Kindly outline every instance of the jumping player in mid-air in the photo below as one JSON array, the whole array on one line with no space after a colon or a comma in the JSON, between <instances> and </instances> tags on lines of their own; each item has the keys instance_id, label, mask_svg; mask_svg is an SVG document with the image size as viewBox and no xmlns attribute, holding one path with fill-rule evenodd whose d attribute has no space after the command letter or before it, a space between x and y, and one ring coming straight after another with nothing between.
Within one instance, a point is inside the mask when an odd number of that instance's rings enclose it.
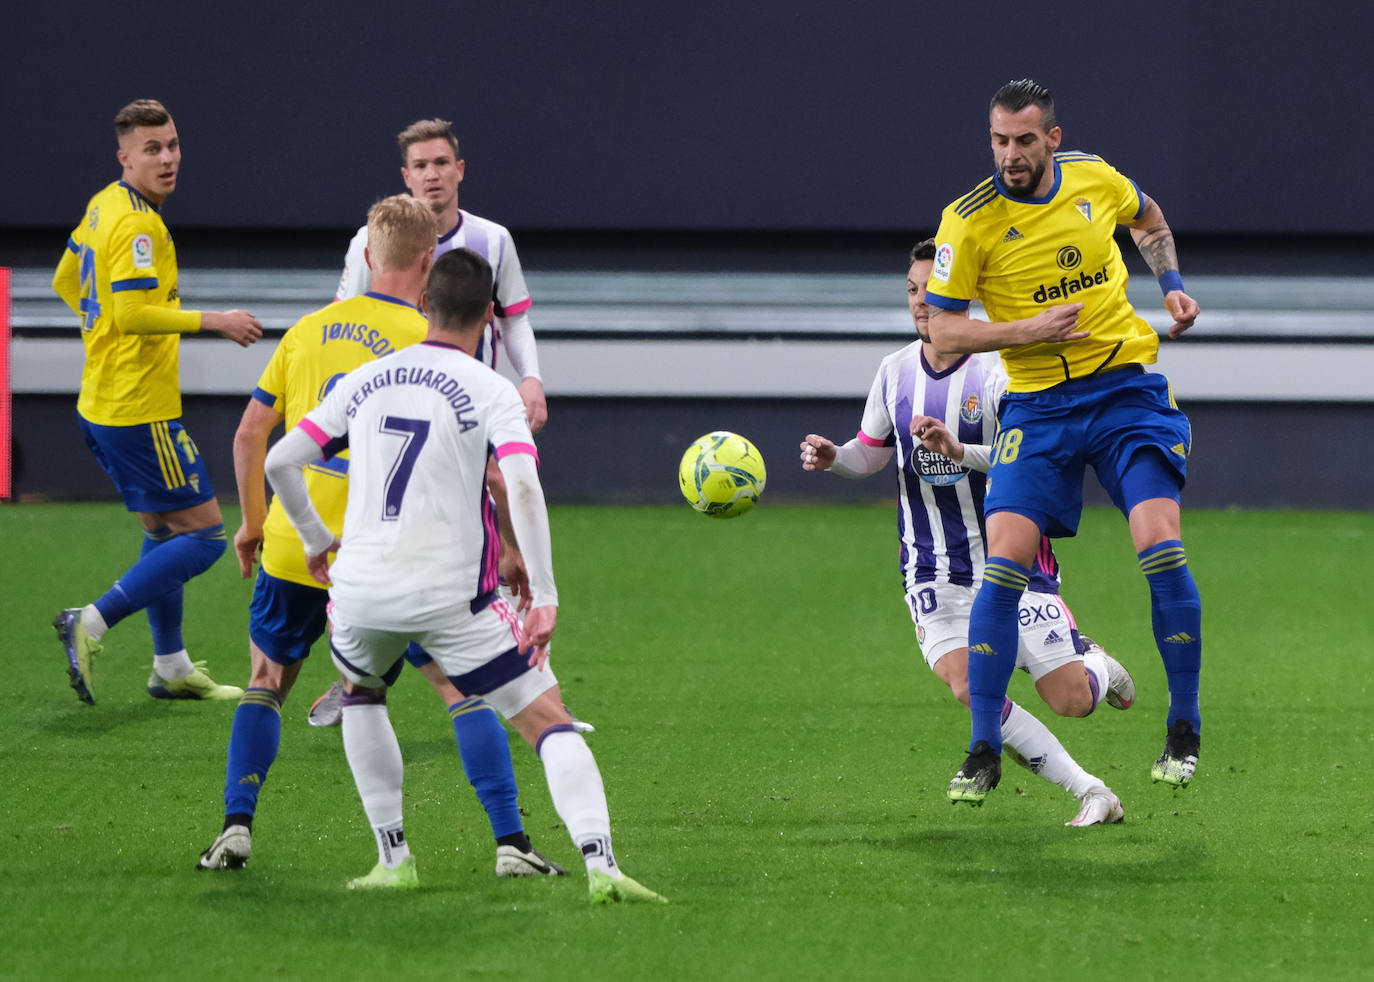
<instances>
[{"instance_id":1,"label":"jumping player in mid-air","mask_svg":"<svg viewBox=\"0 0 1374 982\"><path fill-rule=\"evenodd\" d=\"M968 619L985 561L982 527L989 449L1006 377L994 355L940 355L928 345L926 290L934 256L934 242L928 239L912 249L907 276L908 302L919 340L884 359L871 387L859 434L841 447L819 434L809 434L801 445L802 467L859 479L880 472L897 453L900 558L908 606L926 662L963 705L968 706ZM1058 565L1047 540L1036 557L1031 588L1022 596L1018 664L1031 675L1042 698L1058 715L1087 716L1104 698L1118 708L1128 708L1134 699L1134 684L1123 666L1078 632L1059 591ZM1001 737L1020 763L1079 798L1079 811L1068 825L1085 826L1120 822L1124 814L1119 799L1103 781L1081 768L1044 724L1007 697L1000 714Z\"/></svg>"},{"instance_id":2,"label":"jumping player in mid-air","mask_svg":"<svg viewBox=\"0 0 1374 982\"><path fill-rule=\"evenodd\" d=\"M988 559L969 628L972 731L968 756L948 788L951 799L979 803L1000 780L1000 716L1017 649L1017 610L1043 537L1073 536L1081 516L1083 474L1089 464L1127 522L1150 591L1153 633L1165 668L1170 696L1165 747L1150 770L1153 778L1181 788L1193 780L1200 744L1201 603L1181 539L1181 496L1190 444L1190 427L1163 376L1144 369L1156 361L1159 338L1127 301L1127 272L1113 234L1124 223L1162 289L1174 339L1193 326L1200 307L1183 289L1172 233L1158 204L1098 156L1062 150L1052 94L1036 81L1025 79L1003 85L990 100L989 123L996 173L945 209L938 232L928 298L933 349L946 354L999 351L1011 381L1002 404L986 499ZM973 320L968 307L976 297L990 319Z\"/></svg>"}]
</instances>

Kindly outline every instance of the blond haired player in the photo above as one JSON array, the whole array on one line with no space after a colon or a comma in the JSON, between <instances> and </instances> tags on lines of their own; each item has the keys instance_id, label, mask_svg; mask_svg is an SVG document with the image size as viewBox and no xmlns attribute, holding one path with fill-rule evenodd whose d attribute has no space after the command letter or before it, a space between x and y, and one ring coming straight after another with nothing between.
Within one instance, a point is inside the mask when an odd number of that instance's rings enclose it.
<instances>
[{"instance_id":1,"label":"blond haired player","mask_svg":"<svg viewBox=\"0 0 1374 982\"><path fill-rule=\"evenodd\" d=\"M306 315L285 334L246 408L235 441L235 462L244 521L234 539L243 577L249 576L259 548L262 556L249 619L252 677L235 715L228 748L224 794L225 816L222 832L199 859L199 869L237 869L246 864L252 853L252 827L259 795L280 746L281 708L312 646L323 635L328 595L307 570L301 543L278 501L268 508L264 493L263 464L269 435L280 422L293 428L347 372L421 341L428 325L415 304L433 262L434 228L432 212L409 195L395 195L374 205L367 216L371 242L366 259L373 269L373 290ZM449 707L465 770L489 816L497 843L496 873L500 876L559 874L562 870L535 851L522 827L508 744L501 721L481 699L465 699L432 664L424 670ZM311 462L305 474L310 497L335 533L341 532L348 492L348 458L342 455Z\"/></svg>"},{"instance_id":2,"label":"blond haired player","mask_svg":"<svg viewBox=\"0 0 1374 982\"><path fill-rule=\"evenodd\" d=\"M405 888L419 883L402 825L402 759L384 702L410 642L423 645L459 689L481 695L507 718L541 757L554 806L585 859L592 902L663 900L621 872L614 859L604 789L597 764L561 701L546 655L558 612L549 531L533 441L520 398L510 383L472 356L492 315L491 268L477 252L458 248L437 259L421 302L430 319L426 341L348 375L273 448L266 461L267 475L305 546L308 566L319 582L330 582L332 641L335 664L347 679L343 713L344 746L378 847L378 863L371 872L350 882L351 888ZM530 606L522 628L516 612L497 590L494 507L484 488L488 454L496 456L507 482L511 524L528 571ZM321 453L334 454L346 446L351 453L348 502L341 544L310 502L301 468Z\"/></svg>"}]
</instances>

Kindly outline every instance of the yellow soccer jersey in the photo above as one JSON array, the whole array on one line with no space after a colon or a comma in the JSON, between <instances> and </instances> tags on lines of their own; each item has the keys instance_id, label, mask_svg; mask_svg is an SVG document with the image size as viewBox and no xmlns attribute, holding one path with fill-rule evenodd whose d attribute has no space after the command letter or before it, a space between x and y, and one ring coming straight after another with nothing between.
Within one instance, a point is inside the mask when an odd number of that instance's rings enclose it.
<instances>
[{"instance_id":1,"label":"yellow soccer jersey","mask_svg":"<svg viewBox=\"0 0 1374 982\"><path fill-rule=\"evenodd\" d=\"M83 221L72 232L53 287L79 313L86 357L77 409L85 419L100 425L121 426L175 419L181 415L177 334L124 334L115 318L116 295L126 291L142 291L145 304L179 310L177 261L172 239L155 205L124 181L113 182L90 199Z\"/></svg>"},{"instance_id":2,"label":"yellow soccer jersey","mask_svg":"<svg viewBox=\"0 0 1374 982\"><path fill-rule=\"evenodd\" d=\"M285 334L260 379L253 396L282 414L288 431L316 406L339 379L359 366L424 339L428 324L416 306L376 293L369 293L331 304L302 318ZM274 577L310 586L321 586L306 569L304 547L279 503L273 499L264 526L263 569ZM310 465L305 472L311 500L335 536L341 535L347 502L347 452Z\"/></svg>"},{"instance_id":3,"label":"yellow soccer jersey","mask_svg":"<svg viewBox=\"0 0 1374 982\"><path fill-rule=\"evenodd\" d=\"M965 310L976 297L993 323L1031 318L1050 305L1082 302L1079 324L1091 337L1073 342L1041 343L1001 351L1010 380L1010 391L1034 391L1129 363L1155 363L1159 340L1154 330L1133 309L1126 298L1127 271L1114 237L1117 225L1134 221L1142 212L1145 199L1135 184L1098 157L1080 151L1054 154L1055 182L1050 192L1042 198L1018 199L1005 195L995 174L944 210L936 238L937 252L928 288L927 303L948 310Z\"/></svg>"}]
</instances>

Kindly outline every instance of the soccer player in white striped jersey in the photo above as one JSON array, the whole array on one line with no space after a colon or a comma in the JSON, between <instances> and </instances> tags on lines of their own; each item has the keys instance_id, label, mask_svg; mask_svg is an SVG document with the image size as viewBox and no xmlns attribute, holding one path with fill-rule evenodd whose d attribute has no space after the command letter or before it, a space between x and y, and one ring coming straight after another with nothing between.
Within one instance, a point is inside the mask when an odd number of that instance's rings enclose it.
<instances>
[{"instance_id":1,"label":"soccer player in white striped jersey","mask_svg":"<svg viewBox=\"0 0 1374 982\"><path fill-rule=\"evenodd\" d=\"M266 460L266 473L304 546L312 576L330 584L333 661L345 678L342 741L378 846L378 865L351 888L404 888L419 884L401 820L403 761L386 709L386 692L401 670L404 650L411 641L422 646L462 692L482 696L511 722L542 759L553 804L585 860L592 902L664 900L623 874L614 861L604 786L594 759L564 706L546 656L558 612L549 531L533 441L521 401L511 384L472 356L492 313L490 265L474 251L458 248L436 260L421 303L429 318L427 340L351 372L273 448ZM523 623L497 589L497 529L484 477L489 453L496 457L506 480L512 530L527 567L530 606ZM350 450L350 482L341 543L321 520L307 493L301 469L324 451L326 457L346 447Z\"/></svg>"},{"instance_id":2,"label":"soccer player in white striped jersey","mask_svg":"<svg viewBox=\"0 0 1374 982\"><path fill-rule=\"evenodd\" d=\"M801 445L804 470L829 470L844 477L863 478L881 471L896 451L898 461L900 558L909 609L925 660L961 703L968 707L968 622L985 560L982 507L997 407L1008 380L996 356L941 356L927 345L925 291L936 249L931 239L913 248L907 278L909 308L920 340L884 359L872 386L858 435L843 446L811 433ZM1060 716L1086 716L1105 698L1120 709L1130 707L1135 687L1124 667L1079 633L1068 609L1059 595L1058 566L1048 540L1044 540L1033 570L1031 586L1022 597L1019 665L1031 675L1042 698ZM1066 825L1083 826L1121 822L1124 813L1120 802L1103 781L1082 769L1045 725L1008 698L1002 710L1002 739L1021 764L1079 798L1080 812Z\"/></svg>"},{"instance_id":3,"label":"soccer player in white striped jersey","mask_svg":"<svg viewBox=\"0 0 1374 982\"><path fill-rule=\"evenodd\" d=\"M465 161L460 157L459 143L449 121L437 118L417 121L397 135L402 157L401 177L413 196L426 202L435 214L437 227L441 230L436 247L436 258L455 248L469 248L484 256L493 269L493 316L474 354L494 369L497 365L497 342L504 348L512 367L521 380L518 387L532 432L538 434L547 419L547 408L540 374L534 333L527 314L532 302L513 240L505 226L459 209L458 191L465 174ZM361 295L369 290L370 274L364 255L367 244L367 228L361 227L350 243L335 300Z\"/></svg>"}]
</instances>

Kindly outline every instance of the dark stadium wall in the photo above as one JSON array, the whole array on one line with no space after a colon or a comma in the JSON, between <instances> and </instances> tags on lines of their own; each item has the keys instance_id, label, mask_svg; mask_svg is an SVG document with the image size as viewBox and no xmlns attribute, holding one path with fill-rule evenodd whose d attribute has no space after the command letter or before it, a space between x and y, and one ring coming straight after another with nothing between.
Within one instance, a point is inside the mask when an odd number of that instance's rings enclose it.
<instances>
[{"instance_id":1,"label":"dark stadium wall","mask_svg":"<svg viewBox=\"0 0 1374 982\"><path fill-rule=\"evenodd\" d=\"M803 0L654 6L615 0L594 4L456 3L414 11L347 0L232 5L181 4L144 18L117 4L78 2L29 5L8 24L0 84L20 130L1 160L0 228L67 228L92 190L116 176L109 119L129 98L158 97L173 111L184 139L184 171L167 213L173 228L352 228L373 198L401 189L393 135L417 116L438 115L455 120L469 166L463 201L517 229L902 231L935 226L940 208L991 171L984 117L989 94L1007 78L1035 75L1057 91L1066 147L1101 153L1162 202L1175 229L1182 232L1367 234L1374 230L1374 183L1356 177L1374 154L1374 141L1352 94L1374 91L1374 65L1366 50L1374 19L1367 4L1290 4L1280 0L1109 6L1090 0L1012 8Z\"/></svg>"}]
</instances>

